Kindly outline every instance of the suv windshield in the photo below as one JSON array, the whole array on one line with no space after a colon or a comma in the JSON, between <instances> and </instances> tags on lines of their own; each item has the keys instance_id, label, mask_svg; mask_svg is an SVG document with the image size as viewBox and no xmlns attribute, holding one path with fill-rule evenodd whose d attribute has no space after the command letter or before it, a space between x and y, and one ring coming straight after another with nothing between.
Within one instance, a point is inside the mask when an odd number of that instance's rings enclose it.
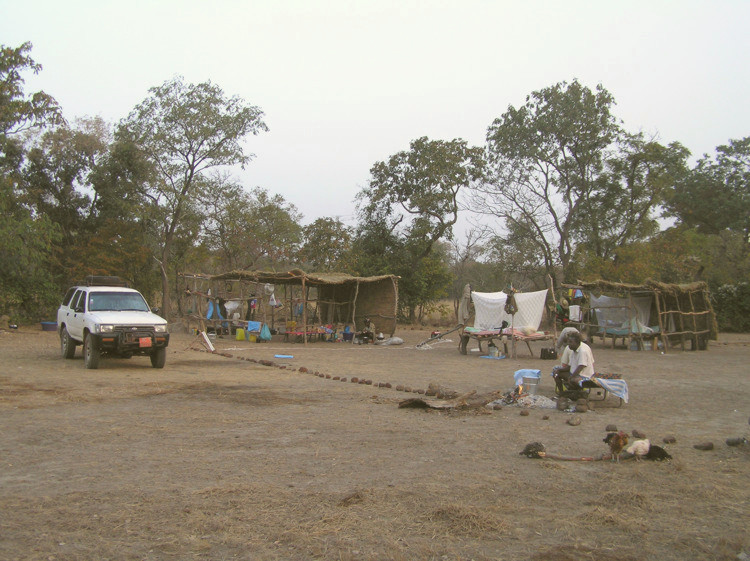
<instances>
[{"instance_id":1,"label":"suv windshield","mask_svg":"<svg viewBox=\"0 0 750 561\"><path fill-rule=\"evenodd\" d=\"M117 292L93 292L89 294L88 306L88 310L92 312L97 311L149 311L148 305L139 293Z\"/></svg>"}]
</instances>

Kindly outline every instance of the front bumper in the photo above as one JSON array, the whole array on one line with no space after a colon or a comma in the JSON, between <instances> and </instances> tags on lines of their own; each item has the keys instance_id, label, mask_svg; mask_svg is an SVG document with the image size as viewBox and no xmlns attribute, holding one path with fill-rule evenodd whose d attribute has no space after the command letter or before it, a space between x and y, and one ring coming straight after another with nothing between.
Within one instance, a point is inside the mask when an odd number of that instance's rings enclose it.
<instances>
[{"instance_id":1,"label":"front bumper","mask_svg":"<svg viewBox=\"0 0 750 561\"><path fill-rule=\"evenodd\" d=\"M93 334L97 341L99 349L105 352L119 353L150 354L154 349L165 348L169 345L169 333L156 333L151 330L139 330L117 331L106 333Z\"/></svg>"}]
</instances>

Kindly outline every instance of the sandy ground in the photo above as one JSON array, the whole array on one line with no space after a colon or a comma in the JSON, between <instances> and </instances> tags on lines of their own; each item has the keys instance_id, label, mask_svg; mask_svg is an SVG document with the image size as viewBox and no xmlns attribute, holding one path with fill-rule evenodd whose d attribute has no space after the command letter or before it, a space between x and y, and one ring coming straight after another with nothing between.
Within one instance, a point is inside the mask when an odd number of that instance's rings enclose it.
<instances>
[{"instance_id":1,"label":"sandy ground","mask_svg":"<svg viewBox=\"0 0 750 561\"><path fill-rule=\"evenodd\" d=\"M545 372L539 394L552 397L551 362L531 357L519 346L517 359L486 360L476 352L459 355L456 336L420 349L429 332L401 329L404 345L383 347L339 344L249 343L217 338L217 348L229 357L203 352L192 335L174 333L164 370L152 369L147 358L104 359L99 370L85 370L79 349L74 360L61 359L57 334L29 328L0 335L0 559L71 560L75 559L442 560L533 559L537 560L748 559L750 555L750 445L728 447L726 438L750 436L750 336L723 335L705 351L659 353L593 345L598 370L621 372L629 383L630 403L620 408L612 398L583 414L577 427L566 423L575 413L532 408L525 417L518 406L446 411L398 408L399 401L419 395L396 390L396 385L425 390L431 382L461 392L507 391L512 387L514 370L537 367ZM593 457L608 451L602 440L609 423L629 433L637 428L673 455L671 462L560 461L519 456L525 444L538 440L553 454ZM699 451L692 445L711 441L715 449ZM351 383L352 376L373 381L372 385ZM665 445L662 438L672 435L677 443Z\"/></svg>"}]
</instances>

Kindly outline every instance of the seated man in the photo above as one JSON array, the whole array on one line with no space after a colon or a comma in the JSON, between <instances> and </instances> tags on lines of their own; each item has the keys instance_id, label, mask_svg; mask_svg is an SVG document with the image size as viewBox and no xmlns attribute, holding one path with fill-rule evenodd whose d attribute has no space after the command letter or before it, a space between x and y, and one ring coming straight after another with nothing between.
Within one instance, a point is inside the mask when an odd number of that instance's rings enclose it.
<instances>
[{"instance_id":1,"label":"seated man","mask_svg":"<svg viewBox=\"0 0 750 561\"><path fill-rule=\"evenodd\" d=\"M580 333L570 332L568 335L568 345L563 354L560 367L556 367L553 371L553 376L555 379L558 393L565 391L565 386L580 387L583 381L591 378L595 374L593 353L587 344L582 342Z\"/></svg>"},{"instance_id":2,"label":"seated man","mask_svg":"<svg viewBox=\"0 0 750 561\"><path fill-rule=\"evenodd\" d=\"M580 335L580 331L574 327L571 326L563 328L557 340L555 347L558 352L564 352L565 349L567 349L568 341L568 336L572 333L576 333Z\"/></svg>"},{"instance_id":3,"label":"seated man","mask_svg":"<svg viewBox=\"0 0 750 561\"><path fill-rule=\"evenodd\" d=\"M370 317L365 317L363 327L361 331L358 335L361 339L363 343L372 343L375 338L375 327L373 322L368 318Z\"/></svg>"}]
</instances>

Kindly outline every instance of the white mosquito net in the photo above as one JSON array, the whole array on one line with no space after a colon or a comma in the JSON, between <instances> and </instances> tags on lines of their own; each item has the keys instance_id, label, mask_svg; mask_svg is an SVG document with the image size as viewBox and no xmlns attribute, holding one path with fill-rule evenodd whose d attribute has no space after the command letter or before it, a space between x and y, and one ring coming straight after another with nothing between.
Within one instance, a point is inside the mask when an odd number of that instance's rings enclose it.
<instances>
[{"instance_id":1,"label":"white mosquito net","mask_svg":"<svg viewBox=\"0 0 750 561\"><path fill-rule=\"evenodd\" d=\"M649 327L652 296L632 296L633 311L631 314L630 299L604 296L596 296L590 293L590 304L596 315L597 324L604 328L622 328L629 329L634 333L651 331Z\"/></svg>"},{"instance_id":2,"label":"white mosquito net","mask_svg":"<svg viewBox=\"0 0 750 561\"><path fill-rule=\"evenodd\" d=\"M504 321L513 326L515 329L537 331L541 322L547 295L547 289L541 291L515 294L515 299L518 310L514 318L505 313L504 307L508 296L503 292L486 293L476 292L471 293L475 308L475 316L474 327L483 330L490 330L499 329Z\"/></svg>"}]
</instances>

